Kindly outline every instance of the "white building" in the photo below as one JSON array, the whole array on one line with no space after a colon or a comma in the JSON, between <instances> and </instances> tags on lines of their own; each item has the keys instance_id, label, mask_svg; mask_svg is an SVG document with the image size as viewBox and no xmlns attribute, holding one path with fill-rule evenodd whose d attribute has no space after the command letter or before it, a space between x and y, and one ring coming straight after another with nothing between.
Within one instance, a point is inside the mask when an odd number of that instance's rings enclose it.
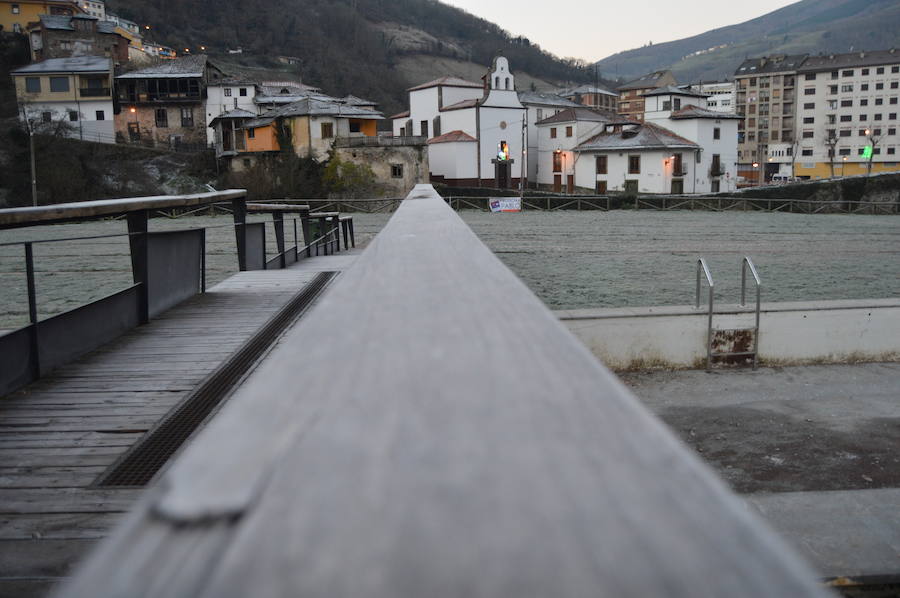
<instances>
[{"instance_id":1,"label":"white building","mask_svg":"<svg viewBox=\"0 0 900 598\"><path fill-rule=\"evenodd\" d=\"M96 17L101 20L106 20L105 0L78 0L77 3L80 8L87 14Z\"/></svg>"},{"instance_id":2,"label":"white building","mask_svg":"<svg viewBox=\"0 0 900 598\"><path fill-rule=\"evenodd\" d=\"M518 95L520 101L526 109L526 130L527 136L526 163L527 168L526 181L530 187L538 183L538 146L539 130L536 124L540 121L557 114L563 110L571 108L582 108L583 106L573 101L552 93L542 92L520 91Z\"/></svg>"},{"instance_id":3,"label":"white building","mask_svg":"<svg viewBox=\"0 0 900 598\"><path fill-rule=\"evenodd\" d=\"M216 139L212 124L213 120L227 113L237 110L255 115L259 114L256 101L257 89L254 83L238 79L228 78L212 83L206 87L207 94L205 110L207 130L207 139L209 144L215 143Z\"/></svg>"},{"instance_id":4,"label":"white building","mask_svg":"<svg viewBox=\"0 0 900 598\"><path fill-rule=\"evenodd\" d=\"M616 122L606 124L603 131L575 148L575 186L600 192L619 191L630 193L712 193L737 189L737 134L740 117L734 114L714 112L706 108L706 95L666 85L643 95L645 106L643 124Z\"/></svg>"},{"instance_id":5,"label":"white building","mask_svg":"<svg viewBox=\"0 0 900 598\"><path fill-rule=\"evenodd\" d=\"M536 123L537 139L537 149L529 154L529 165L536 168L536 177L532 179L540 188L551 188L555 192L573 193L575 189L575 167L580 155L572 151L579 145L601 132L606 124L623 120L614 113L603 113L580 106L573 108L566 108Z\"/></svg>"},{"instance_id":6,"label":"white building","mask_svg":"<svg viewBox=\"0 0 900 598\"><path fill-rule=\"evenodd\" d=\"M723 81L721 82L703 82L689 86L691 90L707 96L707 103L706 107L713 112L736 113L736 104L735 100L736 86L734 81Z\"/></svg>"},{"instance_id":7,"label":"white building","mask_svg":"<svg viewBox=\"0 0 900 598\"><path fill-rule=\"evenodd\" d=\"M432 180L458 186L484 186L502 188L513 188L519 185L523 152L525 108L519 100L515 87L515 80L506 58L498 55L485 77L482 85L448 77L409 89L410 113L395 116L393 122L394 135L420 135L429 138L429 160ZM474 168L459 163L458 155L466 156L466 165L471 163L474 144ZM463 172L472 176L459 176Z\"/></svg>"},{"instance_id":8,"label":"white building","mask_svg":"<svg viewBox=\"0 0 900 598\"><path fill-rule=\"evenodd\" d=\"M110 58L99 56L83 56L77 57L47 59L12 71L21 116L40 126L65 121L70 137L89 141L115 143L114 119L112 89L112 67Z\"/></svg>"}]
</instances>

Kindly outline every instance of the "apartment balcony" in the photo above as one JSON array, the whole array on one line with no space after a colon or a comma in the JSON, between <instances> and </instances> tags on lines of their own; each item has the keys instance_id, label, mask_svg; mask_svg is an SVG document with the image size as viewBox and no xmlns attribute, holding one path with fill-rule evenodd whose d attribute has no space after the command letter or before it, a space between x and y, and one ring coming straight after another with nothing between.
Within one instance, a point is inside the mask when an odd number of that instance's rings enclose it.
<instances>
[{"instance_id":1,"label":"apartment balcony","mask_svg":"<svg viewBox=\"0 0 900 598\"><path fill-rule=\"evenodd\" d=\"M111 89L108 87L101 88L80 88L79 93L80 97L87 98L111 98Z\"/></svg>"}]
</instances>

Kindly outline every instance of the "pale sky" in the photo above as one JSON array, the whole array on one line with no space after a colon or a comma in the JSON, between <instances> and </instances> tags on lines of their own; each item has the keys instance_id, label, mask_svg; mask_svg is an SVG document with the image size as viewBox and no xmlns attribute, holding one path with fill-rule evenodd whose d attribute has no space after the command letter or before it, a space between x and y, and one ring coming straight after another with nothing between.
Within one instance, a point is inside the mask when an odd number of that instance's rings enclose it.
<instances>
[{"instance_id":1,"label":"pale sky","mask_svg":"<svg viewBox=\"0 0 900 598\"><path fill-rule=\"evenodd\" d=\"M617 52L640 47L651 41L655 44L692 36L716 28L746 21L790 4L797 0L758 0L746 3L727 0L618 0L570 0L551 2L544 0L492 1L478 0L441 0L446 3L463 9L498 25L515 35L522 35L543 48L561 57L581 58L591 62L604 58Z\"/></svg>"}]
</instances>

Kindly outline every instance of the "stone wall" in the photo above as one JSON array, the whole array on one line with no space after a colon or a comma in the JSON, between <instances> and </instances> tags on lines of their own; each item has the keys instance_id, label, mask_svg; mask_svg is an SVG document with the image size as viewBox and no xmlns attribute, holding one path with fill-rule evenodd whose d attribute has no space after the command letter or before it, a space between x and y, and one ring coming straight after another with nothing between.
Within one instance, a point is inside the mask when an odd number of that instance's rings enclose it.
<instances>
[{"instance_id":1,"label":"stone wall","mask_svg":"<svg viewBox=\"0 0 900 598\"><path fill-rule=\"evenodd\" d=\"M383 187L385 197L404 197L417 184L428 183L429 169L427 146L423 145L417 146L372 146L341 148L333 149L342 160L368 166L375 174L377 183ZM402 176L396 177L392 171L393 165L399 165L402 170Z\"/></svg>"},{"instance_id":2,"label":"stone wall","mask_svg":"<svg viewBox=\"0 0 900 598\"><path fill-rule=\"evenodd\" d=\"M868 176L864 175L838 178L833 180L808 181L785 185L777 185L743 189L738 192L720 195L726 197L772 199L796 199L822 202L819 207L827 209L829 204L842 204L846 202L874 202L882 206L893 206L895 211L900 211L900 173L889 173ZM880 212L885 210L881 207Z\"/></svg>"}]
</instances>

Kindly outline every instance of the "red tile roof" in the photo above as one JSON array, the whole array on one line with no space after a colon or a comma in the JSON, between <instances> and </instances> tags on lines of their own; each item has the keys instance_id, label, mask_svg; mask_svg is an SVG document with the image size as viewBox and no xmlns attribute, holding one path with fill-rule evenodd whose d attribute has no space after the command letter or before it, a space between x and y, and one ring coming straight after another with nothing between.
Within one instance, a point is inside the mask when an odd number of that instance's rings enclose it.
<instances>
[{"instance_id":1,"label":"red tile roof","mask_svg":"<svg viewBox=\"0 0 900 598\"><path fill-rule=\"evenodd\" d=\"M428 140L427 144L447 143L456 142L473 142L477 141L475 138L460 130L455 130Z\"/></svg>"}]
</instances>

